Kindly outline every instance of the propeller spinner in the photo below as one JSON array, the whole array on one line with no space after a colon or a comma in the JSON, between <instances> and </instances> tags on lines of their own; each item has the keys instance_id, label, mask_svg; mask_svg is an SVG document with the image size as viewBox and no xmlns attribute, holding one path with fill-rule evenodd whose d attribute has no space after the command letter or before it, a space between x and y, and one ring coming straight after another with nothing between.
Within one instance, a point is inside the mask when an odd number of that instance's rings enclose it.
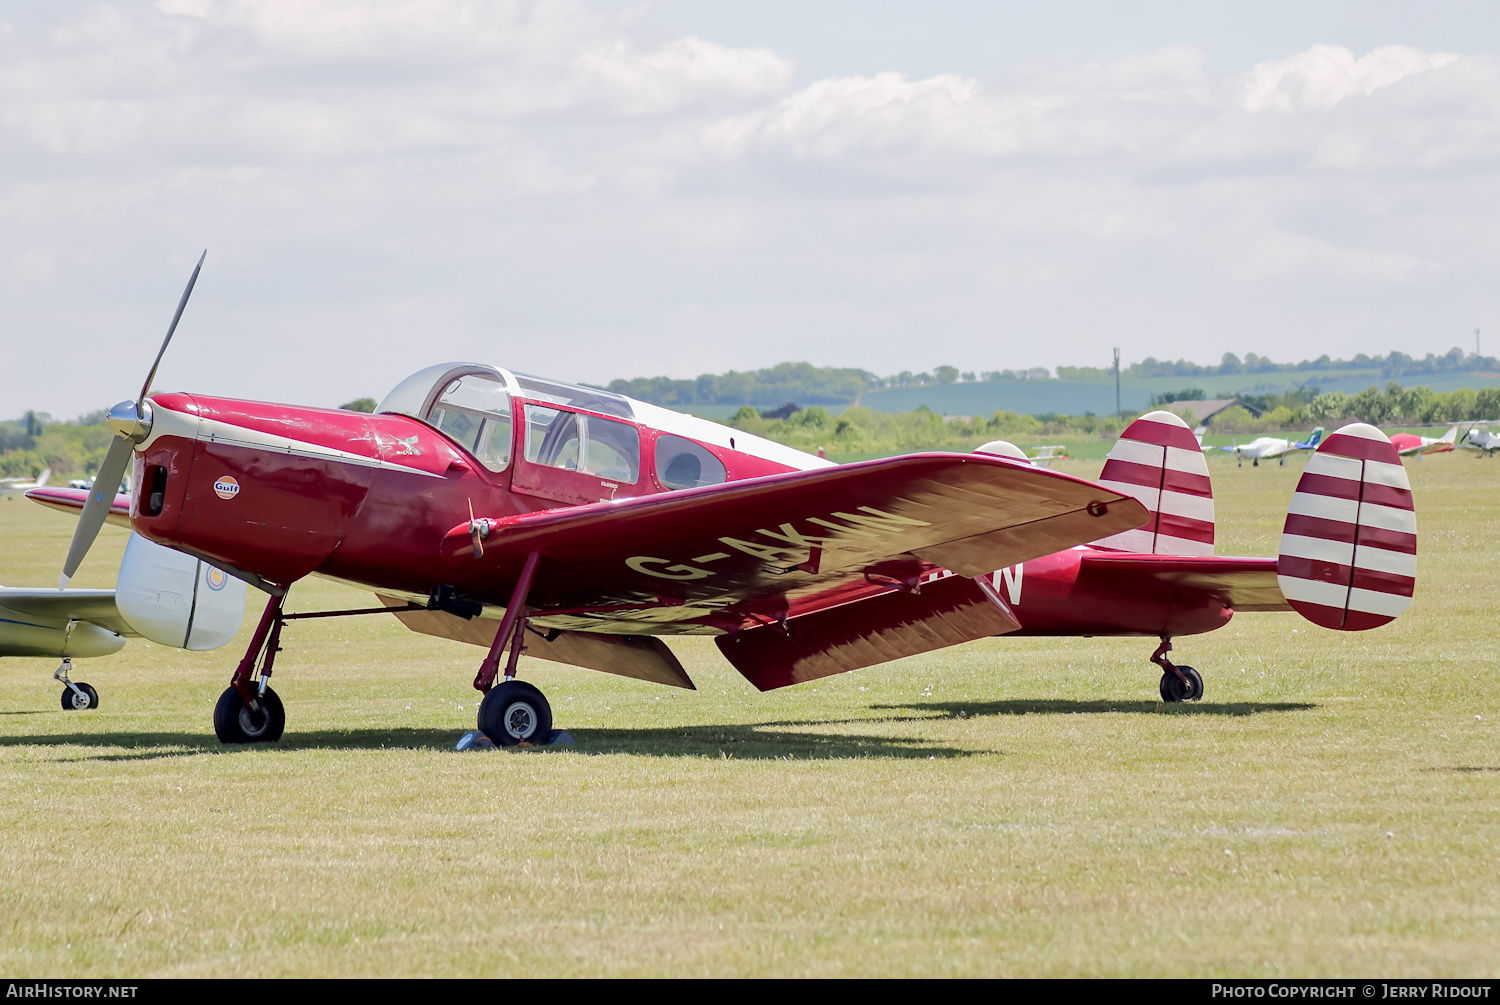
<instances>
[{"instance_id":1,"label":"propeller spinner","mask_svg":"<svg viewBox=\"0 0 1500 1005\"><path fill-rule=\"evenodd\" d=\"M59 589L65 588L77 570L95 539L123 480L135 447L146 439L151 430L151 409L146 399L162 359L173 336L206 258L206 248L194 269L183 293L166 334L137 399L122 401L109 410L107 422L116 435L95 477L92 491L81 512L59 582Z\"/></svg>"}]
</instances>

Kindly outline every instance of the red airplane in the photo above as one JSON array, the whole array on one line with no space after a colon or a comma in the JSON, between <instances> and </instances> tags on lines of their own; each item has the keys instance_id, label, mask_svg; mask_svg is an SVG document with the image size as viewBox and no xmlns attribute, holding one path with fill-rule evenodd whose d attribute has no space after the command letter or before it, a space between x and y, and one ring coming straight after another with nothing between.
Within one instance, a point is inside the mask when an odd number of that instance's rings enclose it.
<instances>
[{"instance_id":1,"label":"red airplane","mask_svg":"<svg viewBox=\"0 0 1500 1005\"><path fill-rule=\"evenodd\" d=\"M1415 574L1415 524L1404 472L1385 436L1361 424L1343 428L1319 447L1294 497L1280 559L1215 557L1208 469L1192 433L1171 413L1151 413L1127 428L1096 483L1032 466L1000 446L1001 455L932 453L838 465L724 426L613 394L472 362L427 367L395 387L373 415L179 393L149 395L155 364L139 397L111 408L108 422L117 435L92 490L33 489L32 499L82 511L62 580L72 576L106 517L127 464L134 463L128 520L136 534L205 561L265 591L271 598L214 715L216 734L227 744L279 738L286 715L269 683L285 620L389 611L414 630L486 647L473 685L483 693L478 726L496 744L545 743L552 732L551 708L538 688L515 678L520 653L688 689L694 685L659 635L712 635L728 662L763 691L994 635L1137 635L1157 638L1164 700L1198 700L1204 691L1198 672L1165 659L1173 637L1221 628L1237 610L1298 610L1318 624L1350 631L1384 624L1409 603ZM383 607L339 612L283 613L288 588L310 574L372 590ZM164 353L198 273L196 269L161 349Z\"/></svg>"},{"instance_id":2,"label":"red airplane","mask_svg":"<svg viewBox=\"0 0 1500 1005\"><path fill-rule=\"evenodd\" d=\"M1390 437L1392 444L1401 457L1416 456L1419 460L1424 454L1454 451L1456 445L1458 428L1456 424L1451 426L1441 438L1426 437L1409 433L1397 433Z\"/></svg>"}]
</instances>

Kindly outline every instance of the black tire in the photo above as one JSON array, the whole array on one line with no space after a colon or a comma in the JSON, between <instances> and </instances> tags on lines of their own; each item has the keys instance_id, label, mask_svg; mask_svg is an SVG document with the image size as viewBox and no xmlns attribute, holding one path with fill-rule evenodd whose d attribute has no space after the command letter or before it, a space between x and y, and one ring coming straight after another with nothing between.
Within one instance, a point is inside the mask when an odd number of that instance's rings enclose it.
<instances>
[{"instance_id":1,"label":"black tire","mask_svg":"<svg viewBox=\"0 0 1500 1005\"><path fill-rule=\"evenodd\" d=\"M71 688L65 687L61 696L61 706L63 710L68 711L95 709L99 704L99 699L96 691L89 684L81 682L75 682L76 687L84 694L80 696Z\"/></svg>"},{"instance_id":2,"label":"black tire","mask_svg":"<svg viewBox=\"0 0 1500 1005\"><path fill-rule=\"evenodd\" d=\"M1169 703L1201 700L1204 692L1204 684L1200 674L1192 666L1178 665L1177 668L1187 680L1186 685L1176 674L1169 672L1164 673L1160 683L1160 693L1163 701Z\"/></svg>"},{"instance_id":3,"label":"black tire","mask_svg":"<svg viewBox=\"0 0 1500 1005\"><path fill-rule=\"evenodd\" d=\"M535 687L523 681L510 680L492 689L481 702L478 717L479 729L498 746L515 746L523 742L533 745L544 745L550 738L552 727L552 716L550 706L543 694Z\"/></svg>"},{"instance_id":4,"label":"black tire","mask_svg":"<svg viewBox=\"0 0 1500 1005\"><path fill-rule=\"evenodd\" d=\"M231 744L260 743L273 742L281 738L285 725L285 711L281 701L273 689L269 688L258 698L259 712L247 708L234 688L230 687L220 696L214 712L214 728L220 743Z\"/></svg>"}]
</instances>

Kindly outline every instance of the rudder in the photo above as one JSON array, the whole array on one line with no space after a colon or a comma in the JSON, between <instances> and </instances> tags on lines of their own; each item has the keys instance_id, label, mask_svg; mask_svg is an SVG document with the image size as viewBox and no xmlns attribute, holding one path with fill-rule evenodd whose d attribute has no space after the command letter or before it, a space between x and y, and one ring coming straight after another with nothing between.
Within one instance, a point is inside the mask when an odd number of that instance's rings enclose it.
<instances>
[{"instance_id":1,"label":"rudder","mask_svg":"<svg viewBox=\"0 0 1500 1005\"><path fill-rule=\"evenodd\" d=\"M1199 443L1185 422L1173 413L1162 410L1147 413L1128 425L1111 450L1098 482L1137 499L1151 512L1152 520L1144 526L1094 542L1097 546L1138 553L1202 556L1214 554L1214 508L1208 468Z\"/></svg>"},{"instance_id":2,"label":"rudder","mask_svg":"<svg viewBox=\"0 0 1500 1005\"><path fill-rule=\"evenodd\" d=\"M1323 627L1349 631L1365 630L1386 624L1405 611L1414 593L1416 565L1416 521L1409 481L1397 451L1381 431L1366 423L1351 423L1328 437L1311 457L1293 495L1283 532L1277 564L1278 583L1285 599L1308 620Z\"/></svg>"}]
</instances>

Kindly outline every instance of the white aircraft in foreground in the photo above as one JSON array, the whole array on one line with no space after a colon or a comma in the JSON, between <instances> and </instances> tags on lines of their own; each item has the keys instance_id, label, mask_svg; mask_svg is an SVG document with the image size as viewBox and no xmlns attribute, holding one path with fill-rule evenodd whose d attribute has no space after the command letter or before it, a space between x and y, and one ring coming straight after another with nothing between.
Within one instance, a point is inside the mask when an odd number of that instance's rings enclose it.
<instances>
[{"instance_id":1,"label":"white aircraft in foreground","mask_svg":"<svg viewBox=\"0 0 1500 1005\"><path fill-rule=\"evenodd\" d=\"M99 706L98 693L89 684L70 680L72 659L107 656L121 650L129 637L144 637L164 645L195 650L216 649L236 636L244 617L246 584L194 557L157 545L132 531L114 589L79 589L0 587L0 656L55 657L62 659L54 677L65 685L60 701L64 710L83 710ZM128 527L130 496L118 495L104 520ZM51 490L36 485L32 499L60 509L44 496Z\"/></svg>"},{"instance_id":2,"label":"white aircraft in foreground","mask_svg":"<svg viewBox=\"0 0 1500 1005\"><path fill-rule=\"evenodd\" d=\"M21 478L14 478L0 479L0 495L14 491L21 491L46 486L51 474L51 468L43 470L36 480Z\"/></svg>"},{"instance_id":3,"label":"white aircraft in foreground","mask_svg":"<svg viewBox=\"0 0 1500 1005\"><path fill-rule=\"evenodd\" d=\"M1223 451L1236 453L1240 466L1245 457L1250 457L1254 466L1258 466L1259 460L1277 458L1284 466L1286 455L1298 452L1315 450L1321 439L1323 432L1323 427L1317 427L1308 440L1294 442L1287 439L1267 437L1260 437L1246 444L1220 447Z\"/></svg>"}]
</instances>

